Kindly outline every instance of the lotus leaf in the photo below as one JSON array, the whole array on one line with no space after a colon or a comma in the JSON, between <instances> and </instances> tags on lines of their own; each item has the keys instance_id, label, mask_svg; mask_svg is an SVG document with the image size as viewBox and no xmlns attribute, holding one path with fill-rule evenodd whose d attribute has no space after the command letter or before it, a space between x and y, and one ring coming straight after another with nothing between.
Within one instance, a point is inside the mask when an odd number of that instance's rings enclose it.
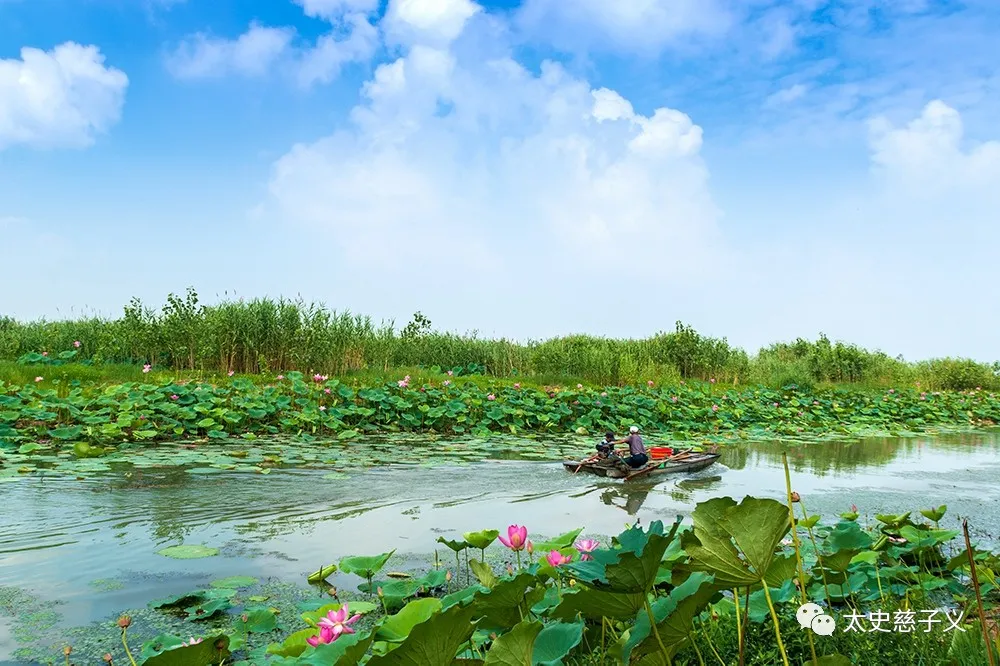
<instances>
[{"instance_id":1,"label":"lotus leaf","mask_svg":"<svg viewBox=\"0 0 1000 666\"><path fill-rule=\"evenodd\" d=\"M219 553L218 549L202 545L192 544L190 545L180 545L168 547L157 551L157 554L176 559L195 559L215 556Z\"/></svg>"}]
</instances>

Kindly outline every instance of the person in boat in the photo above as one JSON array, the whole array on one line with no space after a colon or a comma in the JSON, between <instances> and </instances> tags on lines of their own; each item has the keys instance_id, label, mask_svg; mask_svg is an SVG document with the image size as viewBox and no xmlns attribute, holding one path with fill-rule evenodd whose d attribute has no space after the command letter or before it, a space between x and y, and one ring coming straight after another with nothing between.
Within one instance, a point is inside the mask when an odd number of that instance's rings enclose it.
<instances>
[{"instance_id":1,"label":"person in boat","mask_svg":"<svg viewBox=\"0 0 1000 666\"><path fill-rule=\"evenodd\" d=\"M597 444L596 449L600 458L606 458L614 452L615 440L615 436L613 432L609 431L605 433L605 438Z\"/></svg>"},{"instance_id":2,"label":"person in boat","mask_svg":"<svg viewBox=\"0 0 1000 666\"><path fill-rule=\"evenodd\" d=\"M648 463L649 459L641 436L637 426L632 426L629 431L629 435L624 439L615 442L615 444L627 444L628 448L629 456L623 459L626 464L633 469L642 467Z\"/></svg>"}]
</instances>

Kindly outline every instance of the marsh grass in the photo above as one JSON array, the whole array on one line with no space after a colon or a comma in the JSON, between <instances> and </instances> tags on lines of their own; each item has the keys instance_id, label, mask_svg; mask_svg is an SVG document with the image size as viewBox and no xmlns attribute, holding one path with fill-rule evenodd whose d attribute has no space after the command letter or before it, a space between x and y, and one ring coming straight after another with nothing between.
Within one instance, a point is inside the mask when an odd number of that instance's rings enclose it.
<instances>
[{"instance_id":1,"label":"marsh grass","mask_svg":"<svg viewBox=\"0 0 1000 666\"><path fill-rule=\"evenodd\" d=\"M422 372L453 369L464 375L479 374L537 384L633 385L651 381L663 386L686 380L711 380L728 385L754 384L778 388L793 384L805 389L838 383L870 388L916 386L928 390L960 390L978 387L1000 389L1000 363L989 365L966 359L937 359L915 363L820 336L815 342L802 340L771 345L752 357L723 338L705 336L678 321L674 329L642 339L613 339L582 335L524 342L434 331L429 320L418 312L406 327L397 331L393 321L376 324L368 317L331 310L320 304L284 299L225 300L205 306L191 288L182 296L172 294L158 311L133 298L119 318L83 317L68 320L23 322L0 316L0 361L15 361L30 353L70 351L80 341L78 359L102 368L80 378L111 380L134 376L127 368L151 363L156 371L167 369L201 378L229 373L269 376L292 370L340 377L388 375L415 368Z\"/></svg>"}]
</instances>

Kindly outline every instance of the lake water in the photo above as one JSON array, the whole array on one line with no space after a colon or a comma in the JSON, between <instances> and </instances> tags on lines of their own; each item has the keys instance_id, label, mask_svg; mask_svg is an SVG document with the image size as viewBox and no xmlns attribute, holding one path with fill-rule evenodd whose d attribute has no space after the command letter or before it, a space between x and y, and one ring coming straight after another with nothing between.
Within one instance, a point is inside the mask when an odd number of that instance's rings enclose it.
<instances>
[{"instance_id":1,"label":"lake water","mask_svg":"<svg viewBox=\"0 0 1000 666\"><path fill-rule=\"evenodd\" d=\"M144 606L149 600L183 592L221 577L237 574L304 583L305 574L346 555L379 553L393 549L428 563L436 547L444 561L454 555L435 542L437 537L458 538L465 531L524 523L535 536L551 536L582 525L588 535L618 534L628 522L663 520L689 514L697 502L721 495L785 498L781 452L788 450L793 484L810 513L832 518L856 503L862 514L893 513L947 504L950 510L941 526L952 526L966 516L980 539L993 542L1000 531L1000 433L943 437L832 442L786 448L776 442L725 447L720 464L692 475L666 478L658 483L629 483L567 473L558 462L505 460L450 467L383 467L335 480L323 479L324 470L277 470L267 476L225 473L201 476L174 469L100 475L84 479L37 477L0 485L0 589L20 588L58 613L64 626L77 626L114 616L123 609ZM8 663L26 638L16 625L18 609L0 603L0 663ZM220 556L194 560L174 560L154 554L159 548L182 543L220 547ZM351 587L347 577L336 584Z\"/></svg>"}]
</instances>

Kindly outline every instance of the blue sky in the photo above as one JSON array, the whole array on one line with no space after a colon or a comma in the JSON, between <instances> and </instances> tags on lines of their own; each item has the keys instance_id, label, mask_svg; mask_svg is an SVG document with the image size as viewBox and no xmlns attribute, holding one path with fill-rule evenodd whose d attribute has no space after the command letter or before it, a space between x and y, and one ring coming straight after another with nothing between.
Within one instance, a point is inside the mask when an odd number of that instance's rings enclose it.
<instances>
[{"instance_id":1,"label":"blue sky","mask_svg":"<svg viewBox=\"0 0 1000 666\"><path fill-rule=\"evenodd\" d=\"M167 293L193 285L208 302L222 294L296 296L402 323L418 308L440 328L527 339L571 332L640 337L684 322L748 348L819 332L915 359L954 354L995 361L1000 310L995 303L1000 197L1000 64L1000 5L989 0L579 0L382 0L0 0L0 312L26 319L92 311L112 315L133 295L159 305Z\"/></svg>"}]
</instances>

